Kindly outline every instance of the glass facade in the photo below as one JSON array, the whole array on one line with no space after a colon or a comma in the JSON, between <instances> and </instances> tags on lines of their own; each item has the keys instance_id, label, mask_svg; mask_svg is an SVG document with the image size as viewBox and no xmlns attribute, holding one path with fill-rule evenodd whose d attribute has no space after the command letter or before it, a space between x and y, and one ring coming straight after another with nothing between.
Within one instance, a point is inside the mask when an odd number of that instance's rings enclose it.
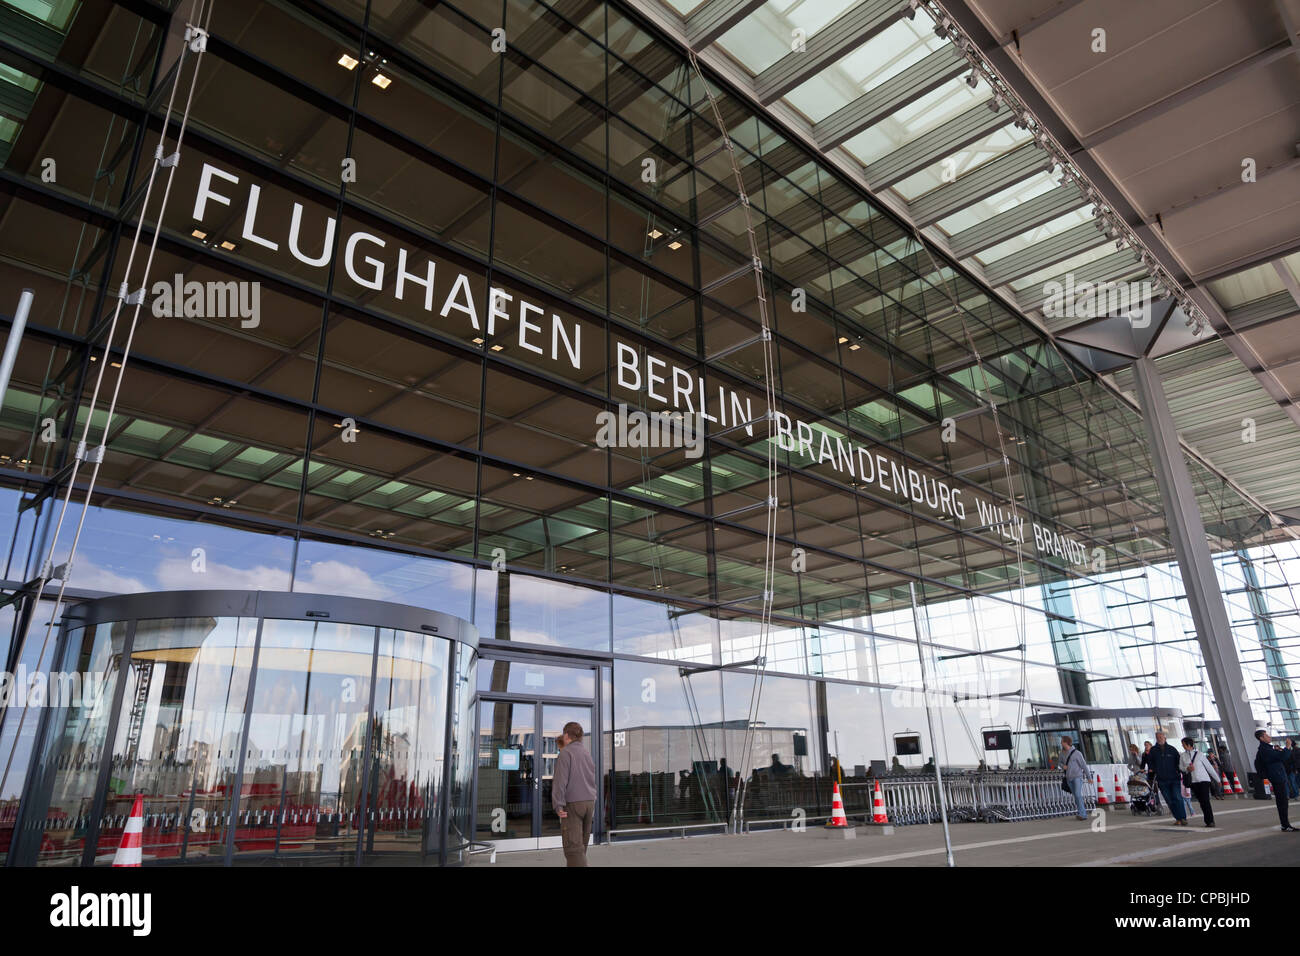
<instances>
[{"instance_id":1,"label":"glass facade","mask_svg":"<svg viewBox=\"0 0 1300 956\"><path fill-rule=\"evenodd\" d=\"M445 615L399 609L408 630L366 622L393 619L394 607L378 602L215 591L138 596L84 604L75 611L55 653L63 660L56 672L79 677L62 688L52 685L21 816L4 829L4 845L12 863L23 865L106 865L112 863L137 799L142 801L141 851L147 863L266 862L388 863L405 860L460 861L468 848L463 821L467 806L462 767L448 758L450 719L472 700L472 690L452 667L457 655L472 670L474 630ZM151 616L182 607L187 617Z\"/></svg>"},{"instance_id":2,"label":"glass facade","mask_svg":"<svg viewBox=\"0 0 1300 956\"><path fill-rule=\"evenodd\" d=\"M178 59L185 18L164 3L80 2L58 23L0 3L0 73L21 113L4 129L0 288L35 290L35 303L0 419L0 511L6 524L6 592L19 595L44 565L83 428L108 446L84 515L76 492L65 523L85 519L67 596L230 588L368 598L442 612L474 623L484 653L578 654L606 665L590 695L603 753L603 832L724 822L742 773L750 820L829 812L829 781L926 766L1049 765L1058 729L1095 730L1111 753L1180 715L1216 720L1140 416L1127 401L720 80L701 81L682 52L620 3L230 0L215 5L206 52ZM363 640L340 625L277 621L255 642L245 618L211 621L141 620L134 635L189 648L192 693L161 709L152 759L129 734L106 751L102 715L74 714L48 739L65 765L52 782L71 817L105 789L90 778L124 768L168 798L150 812L173 817L237 772L230 753L198 759L183 747L243 734L267 757L243 757L243 792L218 795L220 825L176 850L184 857L408 850L432 806L447 805L448 847L484 825L482 757L468 749L484 718L473 692L495 691L461 648L373 623ZM1293 732L1300 556L1232 486L1189 460L1258 720ZM623 410L701 415L707 426L701 449L610 447L597 441L598 415ZM98 625L67 647L119 697L144 693L119 673L111 625ZM762 631L768 449L779 457L771 637ZM45 617L17 599L4 622L10 663L37 659ZM148 185L161 132L174 144L185 94L198 73L167 204ZM142 309L119 305L137 228L156 245ZM0 742L18 755L0 790L10 814L32 757L9 707ZM764 343L733 156L743 183L774 335ZM264 821L317 808L338 826L299 842ZM95 853L62 833L38 852L62 859ZM109 392L125 366L114 414L91 402L100 373ZM937 741L927 734L918 639L934 701ZM1015 751L984 752L985 728L1012 729ZM756 726L748 715L758 654L767 656ZM318 655L337 656L325 682L308 680ZM451 708L418 673L458 688ZM307 751L334 755L308 772L294 762ZM365 800L393 815L366 822L356 812ZM356 703L338 704L341 681L355 682ZM920 733L922 752L905 754L898 741ZM776 389L776 417L768 419L763 386ZM762 381L766 346L776 380Z\"/></svg>"}]
</instances>

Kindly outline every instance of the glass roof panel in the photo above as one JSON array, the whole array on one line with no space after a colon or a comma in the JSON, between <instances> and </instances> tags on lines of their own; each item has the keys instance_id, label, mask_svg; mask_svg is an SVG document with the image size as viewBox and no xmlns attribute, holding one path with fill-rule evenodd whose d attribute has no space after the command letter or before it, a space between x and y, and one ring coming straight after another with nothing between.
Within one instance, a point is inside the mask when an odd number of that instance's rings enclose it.
<instances>
[{"instance_id":1,"label":"glass roof panel","mask_svg":"<svg viewBox=\"0 0 1300 956\"><path fill-rule=\"evenodd\" d=\"M1245 304L1284 290L1286 287L1271 263L1266 263L1227 277L1209 282L1210 289L1216 300L1226 309L1233 309Z\"/></svg>"},{"instance_id":2,"label":"glass roof panel","mask_svg":"<svg viewBox=\"0 0 1300 956\"><path fill-rule=\"evenodd\" d=\"M1044 269L1011 283L1011 287L1018 293L1030 287L1110 255L1116 251L1111 243L1104 243L1099 246L1070 258L1052 264Z\"/></svg>"},{"instance_id":3,"label":"glass roof panel","mask_svg":"<svg viewBox=\"0 0 1300 956\"><path fill-rule=\"evenodd\" d=\"M933 34L933 20L921 10L915 21L901 20L790 92L784 98L813 122L817 122L898 74L916 62L943 46L944 42Z\"/></svg>"},{"instance_id":4,"label":"glass roof panel","mask_svg":"<svg viewBox=\"0 0 1300 956\"><path fill-rule=\"evenodd\" d=\"M895 112L877 124L847 140L843 147L864 164L869 164L886 156L990 97L989 86L981 79L973 90L963 78L959 77Z\"/></svg>"},{"instance_id":5,"label":"glass roof panel","mask_svg":"<svg viewBox=\"0 0 1300 956\"><path fill-rule=\"evenodd\" d=\"M938 227L951 236L1051 190L1058 185L1051 175L1045 171L1023 181L1015 184L975 204L938 221Z\"/></svg>"},{"instance_id":6,"label":"glass roof panel","mask_svg":"<svg viewBox=\"0 0 1300 956\"><path fill-rule=\"evenodd\" d=\"M953 175L960 176L992 159L996 158L1032 138L1030 132L1008 125L950 157L956 161L952 173L948 173L944 162L940 161L896 184L892 188L910 202L919 196L943 185L950 180ZM949 180L944 179L945 174L949 174Z\"/></svg>"},{"instance_id":7,"label":"glass roof panel","mask_svg":"<svg viewBox=\"0 0 1300 956\"><path fill-rule=\"evenodd\" d=\"M983 264L991 263L1008 255L1018 252L1060 233L1090 220L1091 215L1089 206L1075 210L996 245L978 254L975 258Z\"/></svg>"}]
</instances>

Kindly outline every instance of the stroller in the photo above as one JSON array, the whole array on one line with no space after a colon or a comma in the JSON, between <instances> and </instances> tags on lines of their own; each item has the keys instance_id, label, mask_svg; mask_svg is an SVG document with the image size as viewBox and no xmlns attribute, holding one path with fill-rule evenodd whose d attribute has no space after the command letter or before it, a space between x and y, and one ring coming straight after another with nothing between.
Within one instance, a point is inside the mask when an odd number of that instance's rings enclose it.
<instances>
[{"instance_id":1,"label":"stroller","mask_svg":"<svg viewBox=\"0 0 1300 956\"><path fill-rule=\"evenodd\" d=\"M1161 811L1156 801L1156 797L1150 784L1144 774L1133 774L1127 782L1127 790L1131 812L1135 815L1142 815L1146 816L1159 815Z\"/></svg>"}]
</instances>

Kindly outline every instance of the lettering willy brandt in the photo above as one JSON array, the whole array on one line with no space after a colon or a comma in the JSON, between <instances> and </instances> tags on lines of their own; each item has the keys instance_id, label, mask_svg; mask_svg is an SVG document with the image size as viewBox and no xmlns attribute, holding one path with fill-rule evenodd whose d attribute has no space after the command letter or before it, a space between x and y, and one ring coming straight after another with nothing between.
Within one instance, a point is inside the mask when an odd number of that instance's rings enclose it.
<instances>
[{"instance_id":1,"label":"lettering willy brandt","mask_svg":"<svg viewBox=\"0 0 1300 956\"><path fill-rule=\"evenodd\" d=\"M555 762L551 791L552 805L561 820L562 846L567 865L571 867L584 867L588 865L586 852L592 829L596 791L594 762L583 742L584 731L578 722L569 722L564 727L560 737L562 748Z\"/></svg>"}]
</instances>

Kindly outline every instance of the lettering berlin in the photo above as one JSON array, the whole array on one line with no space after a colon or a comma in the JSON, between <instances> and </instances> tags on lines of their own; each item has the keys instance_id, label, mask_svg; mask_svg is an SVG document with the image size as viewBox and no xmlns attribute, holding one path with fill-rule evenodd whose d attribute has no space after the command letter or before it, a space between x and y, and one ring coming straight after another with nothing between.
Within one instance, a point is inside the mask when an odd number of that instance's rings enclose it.
<instances>
[{"instance_id":1,"label":"lettering berlin","mask_svg":"<svg viewBox=\"0 0 1300 956\"><path fill-rule=\"evenodd\" d=\"M519 348L580 371L584 368L582 326L548 310L519 293L493 285L480 309L471 275L428 257L416 266L416 253L398 245L392 264L393 252L384 238L358 230L342 241L342 271L352 283L371 291L384 291L386 275L391 275L393 297L402 302L415 286L423 292L423 310L447 320L454 315L480 337L501 341L512 323ZM871 451L816 423L808 423L775 411L774 438L781 449L816 465L827 464L840 474L953 520L959 527L968 515L963 490L885 453ZM761 404L756 420L753 399L720 384L710 392L703 376L653 355L641 347L614 339L615 387L662 405L754 437L753 425L765 417ZM328 216L319 233L319 253L303 251L304 206L294 201L287 234L270 237L258 219L261 185L248 183L242 229L243 240L278 253L283 245L294 259L313 268L327 269L334 254L336 219ZM1087 565L1089 552L1081 542L1024 518L1012 508L988 503L972 494L979 526L1017 544L1026 545L1031 532L1038 551L1074 565ZM211 203L232 207L234 187L239 187L240 177L205 162L200 178L191 217L201 224ZM1101 549L1093 549L1094 567L1101 558Z\"/></svg>"}]
</instances>

